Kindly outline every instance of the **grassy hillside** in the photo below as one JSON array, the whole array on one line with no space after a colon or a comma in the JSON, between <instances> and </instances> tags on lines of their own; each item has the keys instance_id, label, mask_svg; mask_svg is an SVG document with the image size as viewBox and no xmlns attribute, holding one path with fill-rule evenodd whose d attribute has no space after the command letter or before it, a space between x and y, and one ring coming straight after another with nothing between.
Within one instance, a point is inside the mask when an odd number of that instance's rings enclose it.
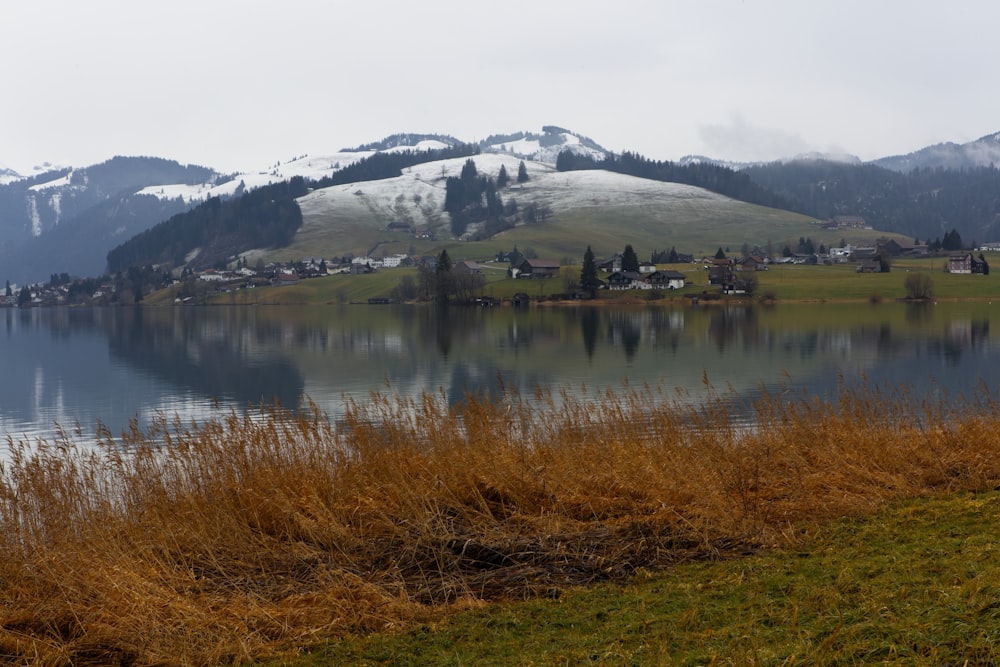
<instances>
[{"instance_id":1,"label":"grassy hillside","mask_svg":"<svg viewBox=\"0 0 1000 667\"><path fill-rule=\"evenodd\" d=\"M854 243L869 242L881 234L869 230L823 231L809 217L736 201L696 187L654 181L601 171L557 172L546 164L530 163L530 181L503 190L504 201L515 199L522 210L531 202L551 209L551 217L535 225L520 225L485 241L457 241L450 237L448 216L443 211L446 176L457 175L464 158L419 165L398 178L326 188L300 199L304 222L291 246L261 254L267 260L285 261L306 256L339 256L347 253L380 255L389 253L434 254L446 247L453 258L481 259L493 256L500 250L532 248L540 257L579 259L588 243L599 257L621 251L625 243L632 243L643 260L653 251L676 247L678 251L694 254L713 254L720 246L736 253L744 244L765 246L770 243L777 254L786 243L794 246L800 237L811 237L815 243L836 244L843 238ZM488 154L475 157L480 174L496 175L502 163L509 173L516 173L518 160L509 156ZM432 238L387 229L390 222L405 222Z\"/></svg>"}]
</instances>

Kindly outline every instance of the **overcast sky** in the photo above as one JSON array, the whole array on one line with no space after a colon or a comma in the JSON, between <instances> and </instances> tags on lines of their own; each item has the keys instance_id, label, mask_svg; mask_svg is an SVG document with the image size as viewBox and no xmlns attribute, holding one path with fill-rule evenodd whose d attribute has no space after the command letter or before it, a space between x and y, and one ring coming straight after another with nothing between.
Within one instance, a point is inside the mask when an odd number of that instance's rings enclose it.
<instances>
[{"instance_id":1,"label":"overcast sky","mask_svg":"<svg viewBox=\"0 0 1000 667\"><path fill-rule=\"evenodd\" d=\"M232 171L256 170L304 153L319 155L400 132L443 133L467 140L554 124L582 133L613 151L633 150L654 159L675 160L692 153L734 160L773 159L813 150L847 152L866 159L907 152L941 141L966 142L999 130L1000 3L989 0L589 0L413 1L247 0L19 0L5 3L0 21L0 163L25 174L43 160L83 167L119 155L150 155Z\"/></svg>"}]
</instances>

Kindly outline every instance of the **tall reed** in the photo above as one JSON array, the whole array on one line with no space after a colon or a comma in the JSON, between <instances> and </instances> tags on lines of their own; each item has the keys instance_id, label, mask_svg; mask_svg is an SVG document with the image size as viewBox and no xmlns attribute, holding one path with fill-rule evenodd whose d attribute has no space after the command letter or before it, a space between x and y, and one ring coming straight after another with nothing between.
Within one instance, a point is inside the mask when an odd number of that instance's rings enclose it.
<instances>
[{"instance_id":1,"label":"tall reed","mask_svg":"<svg viewBox=\"0 0 1000 667\"><path fill-rule=\"evenodd\" d=\"M869 510L895 497L994 487L1000 478L1000 419L995 399L984 386L970 397L917 402L903 390L843 388L837 400L769 394L749 407L752 419L734 417L732 396L715 393L699 405L659 388L642 386L602 391L541 393L530 401L509 392L495 401L474 394L451 406L442 392L413 399L384 393L347 406L345 418L334 423L309 402L296 413L272 407L190 424L162 416L145 430L134 424L117 438L102 428L94 444L74 433L61 433L53 442L12 442L0 475L0 661L52 664L233 664L350 633L390 630L489 600L557 594L568 586L625 578L642 568L661 568L688 559L734 556L783 545L831 518Z\"/></svg>"}]
</instances>

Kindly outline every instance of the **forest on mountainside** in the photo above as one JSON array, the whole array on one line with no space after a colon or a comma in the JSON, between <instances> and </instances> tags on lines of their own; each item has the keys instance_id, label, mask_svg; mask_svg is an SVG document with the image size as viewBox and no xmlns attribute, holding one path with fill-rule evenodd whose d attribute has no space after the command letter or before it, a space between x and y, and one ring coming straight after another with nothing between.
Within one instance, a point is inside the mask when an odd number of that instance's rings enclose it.
<instances>
[{"instance_id":1,"label":"forest on mountainside","mask_svg":"<svg viewBox=\"0 0 1000 667\"><path fill-rule=\"evenodd\" d=\"M107 272L114 273L136 266L163 264L178 266L185 264L187 254L197 248L201 248L192 268L208 268L247 249L263 247L281 247L289 243L302 222L302 214L295 199L308 193L306 181L300 176L290 180L254 189L239 197L225 200L214 196L192 210L176 215L123 243L108 253Z\"/></svg>"},{"instance_id":2,"label":"forest on mountainside","mask_svg":"<svg viewBox=\"0 0 1000 667\"><path fill-rule=\"evenodd\" d=\"M434 161L465 157L479 154L479 148L471 144L460 144L452 147L422 151L404 150L406 151L376 153L336 171L330 176L322 178L314 183L314 188L322 188L350 183L388 179L400 176L405 168Z\"/></svg>"},{"instance_id":3,"label":"forest on mountainside","mask_svg":"<svg viewBox=\"0 0 1000 667\"><path fill-rule=\"evenodd\" d=\"M828 219L836 215L862 216L869 225L877 229L896 232L931 242L942 237L948 230L956 229L966 241L1000 241L1000 171L993 166L963 169L921 168L903 173L868 164L847 164L829 161L793 161L784 163L780 162L748 168L746 172L755 182L780 196L791 210L822 219Z\"/></svg>"}]
</instances>

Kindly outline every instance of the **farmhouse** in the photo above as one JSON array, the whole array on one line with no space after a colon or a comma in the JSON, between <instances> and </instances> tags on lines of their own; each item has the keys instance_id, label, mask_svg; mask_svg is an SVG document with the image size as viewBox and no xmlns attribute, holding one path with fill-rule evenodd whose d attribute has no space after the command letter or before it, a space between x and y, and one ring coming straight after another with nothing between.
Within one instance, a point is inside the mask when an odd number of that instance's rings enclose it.
<instances>
[{"instance_id":1,"label":"farmhouse","mask_svg":"<svg viewBox=\"0 0 1000 667\"><path fill-rule=\"evenodd\" d=\"M483 272L483 266L475 261L469 260L462 260L455 264L454 268L455 272L473 275L481 275Z\"/></svg>"},{"instance_id":2,"label":"farmhouse","mask_svg":"<svg viewBox=\"0 0 1000 667\"><path fill-rule=\"evenodd\" d=\"M670 289L682 289L686 283L686 277L682 272L667 270L661 270L648 275L645 280L652 287Z\"/></svg>"},{"instance_id":3,"label":"farmhouse","mask_svg":"<svg viewBox=\"0 0 1000 667\"><path fill-rule=\"evenodd\" d=\"M602 271L606 273L613 273L621 270L622 258L622 254L619 253L614 255L610 258L597 263L597 267Z\"/></svg>"},{"instance_id":4,"label":"farmhouse","mask_svg":"<svg viewBox=\"0 0 1000 667\"><path fill-rule=\"evenodd\" d=\"M616 271L607 278L608 290L648 289L651 286L643 280L643 276L637 272L629 271Z\"/></svg>"},{"instance_id":5,"label":"farmhouse","mask_svg":"<svg viewBox=\"0 0 1000 667\"><path fill-rule=\"evenodd\" d=\"M988 274L989 270L988 265L984 257L980 254L980 259L976 259L971 252L950 255L949 259L948 272L962 274Z\"/></svg>"},{"instance_id":6,"label":"farmhouse","mask_svg":"<svg viewBox=\"0 0 1000 667\"><path fill-rule=\"evenodd\" d=\"M547 278L558 277L560 270L560 265L558 261L547 259L529 259L525 258L520 261L511 271L513 277L518 278Z\"/></svg>"},{"instance_id":7,"label":"farmhouse","mask_svg":"<svg viewBox=\"0 0 1000 667\"><path fill-rule=\"evenodd\" d=\"M757 256L749 256L742 261L741 268L742 271L766 271L768 267L767 263L764 260Z\"/></svg>"},{"instance_id":8,"label":"farmhouse","mask_svg":"<svg viewBox=\"0 0 1000 667\"><path fill-rule=\"evenodd\" d=\"M882 266L880 261L876 258L863 258L857 263L856 272L861 273L878 273L882 272Z\"/></svg>"}]
</instances>

